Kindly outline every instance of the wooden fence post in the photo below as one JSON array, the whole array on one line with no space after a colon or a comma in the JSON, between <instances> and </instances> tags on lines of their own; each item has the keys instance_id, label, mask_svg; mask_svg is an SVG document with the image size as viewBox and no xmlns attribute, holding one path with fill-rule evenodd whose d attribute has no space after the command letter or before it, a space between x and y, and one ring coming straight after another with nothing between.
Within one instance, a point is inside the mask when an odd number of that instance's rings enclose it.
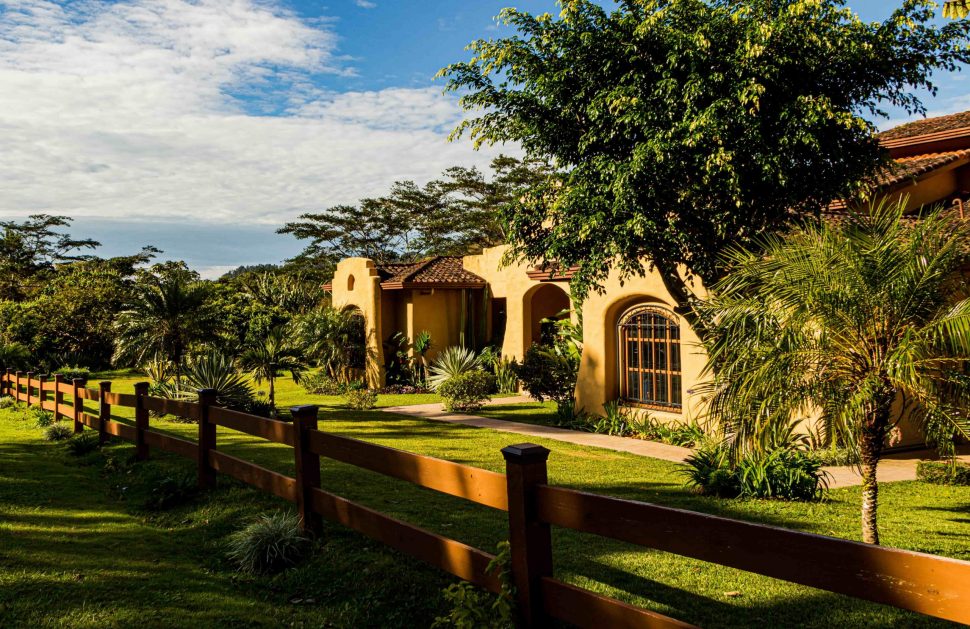
<instances>
[{"instance_id":1,"label":"wooden fence post","mask_svg":"<svg viewBox=\"0 0 970 629\"><path fill-rule=\"evenodd\" d=\"M199 414L198 449L198 481L200 489L213 489L216 484L216 473L209 463L209 451L216 449L216 424L209 422L209 407L215 404L217 392L213 389L203 389L198 391Z\"/></svg>"},{"instance_id":2,"label":"wooden fence post","mask_svg":"<svg viewBox=\"0 0 970 629\"><path fill-rule=\"evenodd\" d=\"M136 437L136 458L143 461L149 459L149 448L145 438L145 432L149 426L149 412L145 404L145 397L148 393L149 383L145 382L139 382L134 385L134 389L136 397L135 419Z\"/></svg>"},{"instance_id":3,"label":"wooden fence post","mask_svg":"<svg viewBox=\"0 0 970 629\"><path fill-rule=\"evenodd\" d=\"M72 379L73 391L73 407L74 433L79 434L83 432L82 414L83 412L83 400L80 394L80 390L85 383L85 380L76 378Z\"/></svg>"},{"instance_id":4,"label":"wooden fence post","mask_svg":"<svg viewBox=\"0 0 970 629\"><path fill-rule=\"evenodd\" d=\"M516 590L518 623L524 627L544 627L550 624L544 610L542 591L542 578L552 576L552 547L550 526L538 520L535 491L536 486L547 483L547 461L550 450L538 445L526 443L504 447L502 453L506 461L511 569Z\"/></svg>"},{"instance_id":5,"label":"wooden fence post","mask_svg":"<svg viewBox=\"0 0 970 629\"><path fill-rule=\"evenodd\" d=\"M322 517L312 509L312 489L321 487L320 456L310 451L309 444L309 431L318 429L318 407L314 405L305 405L290 408L294 424L294 452L295 458L297 505L303 531L315 536L322 532Z\"/></svg>"},{"instance_id":6,"label":"wooden fence post","mask_svg":"<svg viewBox=\"0 0 970 629\"><path fill-rule=\"evenodd\" d=\"M45 410L44 405L46 397L44 386L48 378L47 374L38 374L38 405L41 410Z\"/></svg>"},{"instance_id":7,"label":"wooden fence post","mask_svg":"<svg viewBox=\"0 0 970 629\"><path fill-rule=\"evenodd\" d=\"M13 381L13 368L6 368L4 371L4 378L2 391L7 395L10 395L10 386Z\"/></svg>"},{"instance_id":8,"label":"wooden fence post","mask_svg":"<svg viewBox=\"0 0 970 629\"><path fill-rule=\"evenodd\" d=\"M63 417L60 411L63 400L63 395L61 391L61 387L63 382L63 374L54 374L54 403L55 407L54 412L54 416L55 422L60 422Z\"/></svg>"},{"instance_id":9,"label":"wooden fence post","mask_svg":"<svg viewBox=\"0 0 970 629\"><path fill-rule=\"evenodd\" d=\"M99 399L100 403L99 408L99 443L102 445L108 441L107 424L110 420L110 405L106 400L106 393L109 393L111 388L111 382L107 381L103 381L99 383Z\"/></svg>"},{"instance_id":10,"label":"wooden fence post","mask_svg":"<svg viewBox=\"0 0 970 629\"><path fill-rule=\"evenodd\" d=\"M20 386L21 381L23 374L21 370L16 371L15 390L15 399L19 402L21 401Z\"/></svg>"},{"instance_id":11,"label":"wooden fence post","mask_svg":"<svg viewBox=\"0 0 970 629\"><path fill-rule=\"evenodd\" d=\"M31 380L34 374L31 370L26 373L26 380L27 384L26 389L26 398L25 403L29 408L31 401Z\"/></svg>"}]
</instances>

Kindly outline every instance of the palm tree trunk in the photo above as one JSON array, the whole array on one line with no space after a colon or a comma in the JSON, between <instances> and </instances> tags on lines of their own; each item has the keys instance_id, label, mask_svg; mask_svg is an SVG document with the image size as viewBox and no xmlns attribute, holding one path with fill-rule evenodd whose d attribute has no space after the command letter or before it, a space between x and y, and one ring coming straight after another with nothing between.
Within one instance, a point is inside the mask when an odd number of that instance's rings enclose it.
<instances>
[{"instance_id":1,"label":"palm tree trunk","mask_svg":"<svg viewBox=\"0 0 970 629\"><path fill-rule=\"evenodd\" d=\"M271 417L276 417L275 394L275 374L271 374L269 378L269 400Z\"/></svg>"},{"instance_id":2,"label":"palm tree trunk","mask_svg":"<svg viewBox=\"0 0 970 629\"><path fill-rule=\"evenodd\" d=\"M867 419L866 425L859 437L859 449L862 478L862 500L861 513L862 535L864 543L877 545L880 543L877 523L878 499L877 467L880 460L884 441L888 427L891 404L894 396L886 396L876 406Z\"/></svg>"}]
</instances>

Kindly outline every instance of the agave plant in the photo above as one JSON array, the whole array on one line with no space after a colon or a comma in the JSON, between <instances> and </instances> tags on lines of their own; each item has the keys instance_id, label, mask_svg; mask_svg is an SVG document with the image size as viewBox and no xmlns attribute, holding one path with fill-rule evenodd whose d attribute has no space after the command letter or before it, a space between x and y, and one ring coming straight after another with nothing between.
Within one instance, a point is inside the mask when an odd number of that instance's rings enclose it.
<instances>
[{"instance_id":1,"label":"agave plant","mask_svg":"<svg viewBox=\"0 0 970 629\"><path fill-rule=\"evenodd\" d=\"M455 346L451 346L441 352L430 367L430 375L428 379L428 385L432 390L436 390L442 384L453 377L479 369L481 365L480 359L471 349Z\"/></svg>"},{"instance_id":2,"label":"agave plant","mask_svg":"<svg viewBox=\"0 0 970 629\"><path fill-rule=\"evenodd\" d=\"M198 399L198 391L204 389L213 389L216 393L216 403L230 408L245 408L252 400L254 396L252 387L245 377L237 371L231 359L217 351L194 357L188 361L184 375L178 378L165 377L161 380L155 380L151 393L164 397L192 401Z\"/></svg>"}]
</instances>

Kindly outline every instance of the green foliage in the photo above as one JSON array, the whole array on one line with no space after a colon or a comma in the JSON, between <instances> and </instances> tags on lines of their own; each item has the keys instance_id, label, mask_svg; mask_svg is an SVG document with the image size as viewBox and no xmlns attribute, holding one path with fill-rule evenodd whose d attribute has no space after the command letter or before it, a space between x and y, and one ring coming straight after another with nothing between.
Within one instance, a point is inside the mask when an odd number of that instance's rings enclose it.
<instances>
[{"instance_id":1,"label":"green foliage","mask_svg":"<svg viewBox=\"0 0 970 629\"><path fill-rule=\"evenodd\" d=\"M653 441L684 447L693 448L706 438L706 429L693 419L686 422L665 422L649 414L645 413L631 421L631 427L634 436L638 438Z\"/></svg>"},{"instance_id":2,"label":"green foliage","mask_svg":"<svg viewBox=\"0 0 970 629\"><path fill-rule=\"evenodd\" d=\"M450 346L440 352L430 367L430 375L428 379L428 383L431 389L436 391L444 383L460 375L481 369L481 364L479 358L472 349L456 346Z\"/></svg>"},{"instance_id":3,"label":"green foliage","mask_svg":"<svg viewBox=\"0 0 970 629\"><path fill-rule=\"evenodd\" d=\"M504 242L500 211L543 175L543 164L534 160L521 161L501 155L492 162L492 177L489 181L476 169L454 167L447 170L441 179L431 181L422 187L410 181L397 181L384 197L361 199L357 205L337 205L319 212L300 215L298 221L288 223L277 232L291 235L310 243L294 262L332 271L338 261L346 257L367 257L380 264L396 262L414 262L430 255L462 255Z\"/></svg>"},{"instance_id":4,"label":"green foliage","mask_svg":"<svg viewBox=\"0 0 970 629\"><path fill-rule=\"evenodd\" d=\"M388 385L413 385L417 382L414 367L409 354L411 344L407 336L398 331L389 339L383 343L386 358L385 371L385 380Z\"/></svg>"},{"instance_id":5,"label":"green foliage","mask_svg":"<svg viewBox=\"0 0 970 629\"><path fill-rule=\"evenodd\" d=\"M16 342L0 343L0 364L7 368L11 368L15 370L21 370L27 367L30 361L30 352L22 343Z\"/></svg>"},{"instance_id":6,"label":"green foliage","mask_svg":"<svg viewBox=\"0 0 970 629\"><path fill-rule=\"evenodd\" d=\"M92 431L86 431L72 437L66 441L65 446L68 453L76 457L82 457L96 450L100 447L99 437L97 433Z\"/></svg>"},{"instance_id":7,"label":"green foliage","mask_svg":"<svg viewBox=\"0 0 970 629\"><path fill-rule=\"evenodd\" d=\"M579 267L570 291L580 298L603 281L614 266L624 275L642 275L648 260L683 308L694 296L679 270L682 266L711 286L723 273L722 251L750 244L762 234L782 230L791 217L822 211L831 200L847 197L878 173L884 158L867 117L886 116L881 109L887 102L913 113L926 111L916 91L931 88L933 72L952 69L969 60L967 20L937 25L932 1L908 0L881 22L864 22L840 0L771 0L700 2L696 0L648 0L605 6L591 0L568 0L557 18L506 8L499 18L515 32L506 37L474 41L469 47L471 60L442 69L465 109L478 115L460 124L454 136L468 132L476 144L518 142L528 155L551 158L561 170L507 207L512 257Z\"/></svg>"},{"instance_id":8,"label":"green foliage","mask_svg":"<svg viewBox=\"0 0 970 629\"><path fill-rule=\"evenodd\" d=\"M19 404L13 396L9 395L0 396L0 410L5 409L13 408L17 408Z\"/></svg>"},{"instance_id":9,"label":"green foliage","mask_svg":"<svg viewBox=\"0 0 970 629\"><path fill-rule=\"evenodd\" d=\"M682 470L687 479L687 485L705 494L721 497L764 498L776 498L788 500L815 501L823 499L828 488L826 474L821 469L821 462L804 450L797 448L778 448L765 452L750 452L736 462L730 457L728 448L722 443L710 443L701 447L685 460Z\"/></svg>"},{"instance_id":10,"label":"green foliage","mask_svg":"<svg viewBox=\"0 0 970 629\"><path fill-rule=\"evenodd\" d=\"M344 397L344 403L346 407L356 410L368 410L375 407L378 399L378 393L372 389L362 388L350 388L346 393Z\"/></svg>"},{"instance_id":11,"label":"green foliage","mask_svg":"<svg viewBox=\"0 0 970 629\"><path fill-rule=\"evenodd\" d=\"M511 580L511 560L509 542L500 542L499 551L485 571L490 574L498 570L502 587L498 595L493 595L466 582L452 584L443 590L442 595L451 606L447 615L437 617L432 625L432 629L454 628L459 629L509 629L514 626L514 612L515 590Z\"/></svg>"},{"instance_id":12,"label":"green foliage","mask_svg":"<svg viewBox=\"0 0 970 629\"><path fill-rule=\"evenodd\" d=\"M54 415L51 411L44 410L39 407L31 406L26 409L25 413L27 420L32 422L37 428L45 428L54 424Z\"/></svg>"},{"instance_id":13,"label":"green foliage","mask_svg":"<svg viewBox=\"0 0 970 629\"><path fill-rule=\"evenodd\" d=\"M193 344L211 337L216 327L216 316L209 304L212 288L210 283L201 281L198 275L179 264L157 264L149 271L140 272L133 296L126 308L118 314L115 326L116 331L114 361L120 364L142 364L158 354L174 364L177 372L182 369L188 351Z\"/></svg>"},{"instance_id":14,"label":"green foliage","mask_svg":"<svg viewBox=\"0 0 970 629\"><path fill-rule=\"evenodd\" d=\"M47 426L44 432L44 439L47 441L63 441L69 439L74 435L73 430L69 425L58 423L54 423Z\"/></svg>"},{"instance_id":15,"label":"green foliage","mask_svg":"<svg viewBox=\"0 0 970 629\"><path fill-rule=\"evenodd\" d=\"M260 384L266 380L269 384L269 404L271 413L275 414L275 381L281 371L289 371L294 381L299 383L302 373L306 366L300 351L291 341L288 335L288 331L282 327L275 327L270 330L264 338L245 349L239 357L238 362L241 367L248 372L256 383Z\"/></svg>"},{"instance_id":16,"label":"green foliage","mask_svg":"<svg viewBox=\"0 0 970 629\"><path fill-rule=\"evenodd\" d=\"M307 555L310 549L310 541L305 537L300 529L298 517L294 513L278 512L274 514L257 516L254 521L241 530L231 535L229 539L227 556L241 571L253 574L273 574L295 565Z\"/></svg>"},{"instance_id":17,"label":"green foliage","mask_svg":"<svg viewBox=\"0 0 970 629\"><path fill-rule=\"evenodd\" d=\"M325 373L321 372L310 372L302 377L300 383L306 392L313 395L340 395L346 392L347 388L346 383L339 382Z\"/></svg>"},{"instance_id":18,"label":"green foliage","mask_svg":"<svg viewBox=\"0 0 970 629\"><path fill-rule=\"evenodd\" d=\"M365 367L366 359L366 336L365 323L361 312L355 308L339 309L327 306L317 309L297 317L292 324L292 331L295 344L302 349L303 356L323 368L330 377L345 383L353 378L357 372Z\"/></svg>"},{"instance_id":19,"label":"green foliage","mask_svg":"<svg viewBox=\"0 0 970 629\"><path fill-rule=\"evenodd\" d=\"M951 485L970 486L970 465L954 461L918 461L917 466L917 479L924 482L942 485Z\"/></svg>"},{"instance_id":20,"label":"green foliage","mask_svg":"<svg viewBox=\"0 0 970 629\"><path fill-rule=\"evenodd\" d=\"M552 399L561 409L572 405L580 361L574 354L557 351L553 348L534 344L528 349L522 362L515 371L523 387L535 400L542 401L547 398Z\"/></svg>"},{"instance_id":21,"label":"green foliage","mask_svg":"<svg viewBox=\"0 0 970 629\"><path fill-rule=\"evenodd\" d=\"M863 500L865 540L877 542L875 469L890 431L902 418L902 409L942 444L951 443L954 432L970 436L965 410L970 400L970 381L964 373L970 354L970 305L963 276L970 237L970 224L939 209L928 210L916 221L903 219L904 201L897 204L882 203L851 214L841 221L811 221L783 238L768 238L757 251L734 250L727 259L731 272L712 288L712 298L699 308L708 328L705 344L714 381L708 391L711 417L731 439L733 456L765 449L766 443L792 440L793 422L807 407L822 409L822 445L828 447L852 444L859 453L867 498Z\"/></svg>"},{"instance_id":22,"label":"green foliage","mask_svg":"<svg viewBox=\"0 0 970 629\"><path fill-rule=\"evenodd\" d=\"M99 243L89 239L75 239L57 230L70 226L72 219L67 216L56 216L40 214L31 216L24 222L6 221L0 223L0 287L0 293L6 298L17 300L23 299L30 290L31 281L38 276L54 271L55 265L89 258L78 252L98 247Z\"/></svg>"},{"instance_id":23,"label":"green foliage","mask_svg":"<svg viewBox=\"0 0 970 629\"><path fill-rule=\"evenodd\" d=\"M490 392L495 388L495 377L491 374L481 370L473 370L453 376L438 385L436 391L444 400L444 406L447 411L472 412L482 407L484 403L490 399Z\"/></svg>"},{"instance_id":24,"label":"green foliage","mask_svg":"<svg viewBox=\"0 0 970 629\"><path fill-rule=\"evenodd\" d=\"M187 363L184 375L179 387L179 397L192 400L197 398L197 391L204 389L215 389L217 404L236 409L245 409L254 398L252 386L246 378L238 372L230 358L217 352L209 352L191 358Z\"/></svg>"},{"instance_id":25,"label":"green foliage","mask_svg":"<svg viewBox=\"0 0 970 629\"><path fill-rule=\"evenodd\" d=\"M184 504L196 496L198 492L198 483L197 474L172 472L170 473L160 473L152 474L149 481L150 487L148 494L141 506L146 510L153 511L163 511Z\"/></svg>"},{"instance_id":26,"label":"green foliage","mask_svg":"<svg viewBox=\"0 0 970 629\"><path fill-rule=\"evenodd\" d=\"M604 404L604 416L593 420L590 426L591 432L616 436L627 436L633 433L633 427L634 417L616 401L612 401Z\"/></svg>"},{"instance_id":27,"label":"green foliage","mask_svg":"<svg viewBox=\"0 0 970 629\"><path fill-rule=\"evenodd\" d=\"M79 379L89 381L91 377L91 371L89 368L76 365L72 366L63 366L55 370L53 372L62 376L65 382L69 382L75 379Z\"/></svg>"}]
</instances>

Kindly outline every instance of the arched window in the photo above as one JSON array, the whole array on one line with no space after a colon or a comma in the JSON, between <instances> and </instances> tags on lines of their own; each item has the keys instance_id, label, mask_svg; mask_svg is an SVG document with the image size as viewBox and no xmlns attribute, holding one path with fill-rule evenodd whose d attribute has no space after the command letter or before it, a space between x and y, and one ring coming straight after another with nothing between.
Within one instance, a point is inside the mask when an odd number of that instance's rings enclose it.
<instances>
[{"instance_id":1,"label":"arched window","mask_svg":"<svg viewBox=\"0 0 970 629\"><path fill-rule=\"evenodd\" d=\"M681 380L680 329L674 315L668 311L654 306L638 306L624 313L618 324L618 344L620 396L621 400L656 408L672 410L679 410L682 405Z\"/></svg>"},{"instance_id":2,"label":"arched window","mask_svg":"<svg viewBox=\"0 0 970 629\"><path fill-rule=\"evenodd\" d=\"M349 275L347 282L347 289L350 293L354 290L355 284L355 279L353 275Z\"/></svg>"}]
</instances>

